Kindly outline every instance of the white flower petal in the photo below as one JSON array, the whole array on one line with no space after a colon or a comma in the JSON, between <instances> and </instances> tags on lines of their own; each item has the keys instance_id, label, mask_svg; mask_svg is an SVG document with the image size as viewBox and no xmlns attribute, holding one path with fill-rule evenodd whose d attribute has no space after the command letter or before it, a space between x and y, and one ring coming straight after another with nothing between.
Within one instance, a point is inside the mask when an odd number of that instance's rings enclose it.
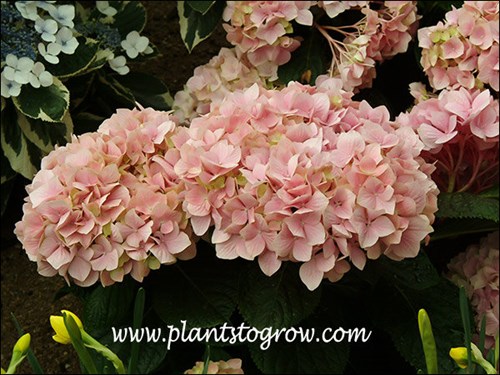
<instances>
[{"instance_id":1,"label":"white flower petal","mask_svg":"<svg viewBox=\"0 0 500 375\"><path fill-rule=\"evenodd\" d=\"M34 65L34 61L31 59L27 57L23 57L19 59L17 65L17 69L23 71L31 71Z\"/></svg>"},{"instance_id":2,"label":"white flower petal","mask_svg":"<svg viewBox=\"0 0 500 375\"><path fill-rule=\"evenodd\" d=\"M18 60L16 56L12 54L8 54L6 57L6 64L12 67L14 67L18 64L17 63Z\"/></svg>"},{"instance_id":3,"label":"white flower petal","mask_svg":"<svg viewBox=\"0 0 500 375\"><path fill-rule=\"evenodd\" d=\"M54 43L49 43L47 47L47 53L51 55L57 56L61 51L62 50L62 46L60 44Z\"/></svg>"},{"instance_id":4,"label":"white flower petal","mask_svg":"<svg viewBox=\"0 0 500 375\"><path fill-rule=\"evenodd\" d=\"M47 87L52 85L53 83L53 77L51 73L46 71L43 71L38 78L40 82L40 83L43 87Z\"/></svg>"},{"instance_id":5,"label":"white flower petal","mask_svg":"<svg viewBox=\"0 0 500 375\"><path fill-rule=\"evenodd\" d=\"M5 66L2 74L3 74L4 77L9 80L12 81L14 80L14 76L16 71L13 67L9 66Z\"/></svg>"},{"instance_id":6,"label":"white flower petal","mask_svg":"<svg viewBox=\"0 0 500 375\"><path fill-rule=\"evenodd\" d=\"M135 45L135 47L139 53L143 52L147 47L149 43L149 39L147 37L141 36L137 41Z\"/></svg>"}]
</instances>

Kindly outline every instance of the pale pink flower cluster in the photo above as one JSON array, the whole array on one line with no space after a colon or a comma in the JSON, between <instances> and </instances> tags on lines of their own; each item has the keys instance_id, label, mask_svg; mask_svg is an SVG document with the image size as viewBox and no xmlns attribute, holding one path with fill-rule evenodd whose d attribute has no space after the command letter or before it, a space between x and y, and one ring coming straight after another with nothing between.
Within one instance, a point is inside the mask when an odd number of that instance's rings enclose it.
<instances>
[{"instance_id":1,"label":"pale pink flower cluster","mask_svg":"<svg viewBox=\"0 0 500 375\"><path fill-rule=\"evenodd\" d=\"M179 152L168 145L177 126L168 112L158 112L149 108L142 110L119 109L116 114L102 124L97 132L74 137L66 146L57 148L42 160L41 169L27 188L29 194L23 207L24 213L22 220L16 224L15 232L31 260L37 262L39 273L45 276L62 275L68 282L73 281L76 285L87 286L100 280L103 285L109 285L121 280L129 273L138 281L162 264L172 264L177 258L186 259L194 256L195 246L191 243L188 222L179 203L182 185L174 172L174 165L179 158Z\"/></svg>"},{"instance_id":2,"label":"pale pink flower cluster","mask_svg":"<svg viewBox=\"0 0 500 375\"><path fill-rule=\"evenodd\" d=\"M287 35L293 32L292 20L299 24L311 26L313 22L313 16L309 8L315 3L311 1L228 1L223 14L223 20L229 23L222 25L227 32L227 39L238 51L245 55L252 66L256 68L261 76L273 81L278 78L277 73L278 66L285 64L290 60L291 53L301 45L298 40Z\"/></svg>"},{"instance_id":3,"label":"pale pink flower cluster","mask_svg":"<svg viewBox=\"0 0 500 375\"><path fill-rule=\"evenodd\" d=\"M227 361L222 360L215 362L210 360L208 366L206 374L244 374L244 373L241 367L242 363L241 359L234 358ZM193 368L185 371L184 374L203 374L204 366L204 362L198 361Z\"/></svg>"},{"instance_id":4,"label":"pale pink flower cluster","mask_svg":"<svg viewBox=\"0 0 500 375\"><path fill-rule=\"evenodd\" d=\"M217 106L229 93L239 89L247 88L256 82L260 85L266 85L265 79L260 76L256 68L253 67L237 49L222 48L217 56L214 56L207 64L196 67L193 76L189 78L183 90L177 92L174 98L173 108L181 123L186 121L188 122L195 117L209 112L212 103Z\"/></svg>"},{"instance_id":5,"label":"pale pink flower cluster","mask_svg":"<svg viewBox=\"0 0 500 375\"><path fill-rule=\"evenodd\" d=\"M370 8L370 2L344 1L342 2L320 2L320 6L324 7L328 14L336 15L341 11L351 8L359 8L364 17L353 25L333 26L317 26L318 29L328 41L333 56L330 70L330 74L341 78L344 83L344 90L355 91L365 87L371 87L372 82L376 75L375 64L391 58L397 54L406 52L410 41L415 34L419 18L415 1L385 1L382 6L378 6L376 10ZM337 40L328 33L332 31L345 36L342 41Z\"/></svg>"},{"instance_id":6,"label":"pale pink flower cluster","mask_svg":"<svg viewBox=\"0 0 500 375\"><path fill-rule=\"evenodd\" d=\"M350 269L349 259L358 269L363 269L367 258L375 259L384 254L392 259L399 260L417 255L421 242L432 230L438 191L430 176L434 168L418 156L424 146L411 128L398 126L389 120L389 112L385 107L371 108L367 102L353 102L350 94L342 90L342 81L319 76L316 88L294 82L282 90L267 90L257 85L230 95L207 115L193 119L190 128L182 128L171 138L181 155L173 169L184 182L186 191L183 208L189 217L194 232L200 236L210 233L219 259L234 259L238 257L250 260L257 258L264 273L270 276L279 269L283 261L301 262L300 277L310 290L317 288L324 276L334 282Z\"/></svg>"},{"instance_id":7,"label":"pale pink flower cluster","mask_svg":"<svg viewBox=\"0 0 500 375\"><path fill-rule=\"evenodd\" d=\"M499 101L492 96L489 90L468 89L461 87L456 90L444 90L436 97L430 97L426 100L422 100L407 113L401 114L398 118L398 122L403 126L410 126L417 132L425 146L422 156L430 163L434 163L437 169L433 176L440 189L446 191L463 191L467 190L482 191L498 181L499 143ZM425 90L422 85L413 85L414 90ZM426 95L421 92L417 96L421 99L426 99L419 95Z\"/></svg>"},{"instance_id":8,"label":"pale pink flower cluster","mask_svg":"<svg viewBox=\"0 0 500 375\"><path fill-rule=\"evenodd\" d=\"M448 276L452 282L459 286L464 287L467 295L475 312L476 325L478 334L481 329L481 322L483 318L486 320L486 338L485 347L488 349L494 346L495 340L499 333L499 232L497 231L481 239L480 243L469 246L466 250L452 259L448 265L449 272Z\"/></svg>"},{"instance_id":9,"label":"pale pink flower cluster","mask_svg":"<svg viewBox=\"0 0 500 375\"><path fill-rule=\"evenodd\" d=\"M463 6L458 9L454 8L446 14L444 22L440 22L435 26L423 28L418 31L419 45L422 49L421 63L429 79L431 86L438 90L450 87L455 88L461 86L469 89L482 88L485 83L495 91L499 92L499 1L465 1Z\"/></svg>"}]
</instances>

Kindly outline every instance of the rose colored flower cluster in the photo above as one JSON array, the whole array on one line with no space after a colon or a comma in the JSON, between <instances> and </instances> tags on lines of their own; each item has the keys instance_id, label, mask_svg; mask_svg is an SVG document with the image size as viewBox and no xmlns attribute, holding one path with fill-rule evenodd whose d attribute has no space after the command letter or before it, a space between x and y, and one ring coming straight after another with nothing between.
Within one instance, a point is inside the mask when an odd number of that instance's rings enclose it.
<instances>
[{"instance_id":1,"label":"rose colored flower cluster","mask_svg":"<svg viewBox=\"0 0 500 375\"><path fill-rule=\"evenodd\" d=\"M498 181L499 147L499 101L493 98L489 90L481 91L477 89L469 90L462 87L457 90L443 90L438 97L431 97L426 100L421 100L409 113L401 114L398 118L398 122L403 126L410 126L418 133L425 146L422 156L430 163L435 164L436 168L433 179L441 190L448 191L460 191L471 190L477 192L487 188ZM419 90L423 90L422 86L413 85Z\"/></svg>"},{"instance_id":2,"label":"rose colored flower cluster","mask_svg":"<svg viewBox=\"0 0 500 375\"><path fill-rule=\"evenodd\" d=\"M344 83L344 89L349 91L358 90L365 87L371 87L372 82L376 75L375 64L391 58L397 54L406 52L408 45L416 31L418 21L416 1L385 1L382 6L375 10L369 7L371 2L365 1L352 1L328 2L322 1L319 6L324 7L328 15L336 15L350 8L359 8L364 17L353 25L333 26L317 26L318 29L328 41L333 56L330 70L332 75L340 77ZM329 30L345 36L342 41L337 40L330 35Z\"/></svg>"},{"instance_id":3,"label":"rose colored flower cluster","mask_svg":"<svg viewBox=\"0 0 500 375\"><path fill-rule=\"evenodd\" d=\"M241 359L233 359L226 361L221 360L217 362L209 361L209 362L206 374L244 374L244 373L241 367L242 363ZM184 374L203 374L204 367L204 363L200 361L201 362L196 362L195 366L191 369L184 372Z\"/></svg>"},{"instance_id":4,"label":"rose colored flower cluster","mask_svg":"<svg viewBox=\"0 0 500 375\"><path fill-rule=\"evenodd\" d=\"M419 45L422 49L421 63L429 79L431 86L438 90L450 87L455 88L461 86L469 89L482 88L485 83L495 91L499 92L499 1L465 1L463 6L458 9L454 8L446 14L444 22L440 22L435 26L423 28L418 31Z\"/></svg>"},{"instance_id":5,"label":"rose colored flower cluster","mask_svg":"<svg viewBox=\"0 0 500 375\"><path fill-rule=\"evenodd\" d=\"M207 64L196 67L193 75L187 82L183 90L177 92L174 98L173 108L181 123L185 121L189 121L195 117L209 112L211 104L218 105L229 93L239 89L249 88L254 83L261 85L266 85L265 79L259 76L259 72L247 61L244 55L235 48L232 49L222 48L217 56L214 56Z\"/></svg>"},{"instance_id":6,"label":"rose colored flower cluster","mask_svg":"<svg viewBox=\"0 0 500 375\"><path fill-rule=\"evenodd\" d=\"M499 232L497 231L485 237L477 244L469 246L466 250L452 259L448 265L449 272L448 276L452 282L459 286L464 287L467 295L475 312L475 320L477 324L477 332L480 332L482 319L486 319L486 338L485 347L488 349L494 346L495 338L499 333Z\"/></svg>"},{"instance_id":7,"label":"rose colored flower cluster","mask_svg":"<svg viewBox=\"0 0 500 375\"><path fill-rule=\"evenodd\" d=\"M45 276L62 275L66 280L82 286L88 286L100 280L103 285L109 285L121 280L128 272L138 281L162 264L174 263L177 258L186 259L194 256L195 247L191 243L188 223L179 203L182 186L172 168L179 158L179 153L168 144L177 126L168 112L158 112L149 108L142 110L119 109L116 114L102 124L97 132L75 137L66 146L57 148L42 160L41 169L27 188L29 194L23 207L24 213L22 220L16 224L15 232L31 260L37 262L39 273Z\"/></svg>"},{"instance_id":8,"label":"rose colored flower cluster","mask_svg":"<svg viewBox=\"0 0 500 375\"><path fill-rule=\"evenodd\" d=\"M288 36L293 30L292 21L305 25L312 26L313 16L309 9L314 2L308 1L228 1L223 14L223 20L229 23L222 25L227 32L227 39L240 52L245 55L248 60L258 71L261 76L273 81L277 79L277 67L290 61L291 53L301 45L298 40Z\"/></svg>"},{"instance_id":9,"label":"rose colored flower cluster","mask_svg":"<svg viewBox=\"0 0 500 375\"><path fill-rule=\"evenodd\" d=\"M324 277L334 282L350 269L349 259L358 269L363 269L367 258L375 259L384 254L392 259L399 260L417 255L421 242L432 230L438 191L430 176L434 168L418 156L424 146L411 128L398 126L389 120L389 112L385 107L371 108L367 102L353 102L350 94L342 90L342 81L318 76L317 88L292 82L282 90L267 90L257 85L230 95L207 115L192 120L190 128L182 128L171 138L181 155L173 170L183 179L186 191L183 208L190 219L193 230L199 237L209 232L219 258L232 259L239 257L250 260L257 258L264 273L270 276L279 269L283 261L302 262L300 277L310 290L315 289Z\"/></svg>"}]
</instances>

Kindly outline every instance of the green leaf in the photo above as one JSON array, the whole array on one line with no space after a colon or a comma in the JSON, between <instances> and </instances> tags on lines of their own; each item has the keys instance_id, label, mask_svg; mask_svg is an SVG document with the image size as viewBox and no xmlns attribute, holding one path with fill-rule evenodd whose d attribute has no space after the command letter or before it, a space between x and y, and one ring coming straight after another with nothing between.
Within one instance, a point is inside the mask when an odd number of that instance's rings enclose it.
<instances>
[{"instance_id":1,"label":"green leaf","mask_svg":"<svg viewBox=\"0 0 500 375\"><path fill-rule=\"evenodd\" d=\"M475 219L445 219L447 220L434 226L436 231L431 234L431 242L459 236L463 236L471 234L490 232L498 229L498 223L489 220Z\"/></svg>"},{"instance_id":2,"label":"green leaf","mask_svg":"<svg viewBox=\"0 0 500 375\"><path fill-rule=\"evenodd\" d=\"M49 70L53 75L62 79L85 73L95 60L98 49L98 43L94 40L82 37L78 37L79 44L74 53L70 55L64 54L59 54L59 63L55 65L51 65Z\"/></svg>"},{"instance_id":3,"label":"green leaf","mask_svg":"<svg viewBox=\"0 0 500 375\"><path fill-rule=\"evenodd\" d=\"M143 30L146 23L146 11L143 5L138 1L131 1L126 3L124 7L114 16L114 22L111 26L117 29L122 37L124 40L128 34L132 31L138 31L139 33Z\"/></svg>"},{"instance_id":4,"label":"green leaf","mask_svg":"<svg viewBox=\"0 0 500 375\"><path fill-rule=\"evenodd\" d=\"M6 211L8 204L14 185L14 179L10 179L10 180L1 183L0 188L1 188L0 201L0 217L4 217L3 216Z\"/></svg>"},{"instance_id":5,"label":"green leaf","mask_svg":"<svg viewBox=\"0 0 500 375\"><path fill-rule=\"evenodd\" d=\"M471 321L471 317L469 303L468 299L466 295L465 287L460 287L459 292L459 296L460 310L462 321L464 331L465 345L467 349L467 354L468 368L471 369L472 367L472 355L471 348L472 336L473 332L471 326L472 326Z\"/></svg>"},{"instance_id":6,"label":"green leaf","mask_svg":"<svg viewBox=\"0 0 500 375\"><path fill-rule=\"evenodd\" d=\"M422 290L412 289L393 282L381 281L372 293L372 298L369 304L370 308L367 314L371 315L374 324L389 333L396 348L406 360L418 370L426 367L425 358L419 335L419 331L417 322L418 310L424 308L432 319L433 334L436 342L437 356L441 373L452 373L455 368L455 364L448 354L450 348L463 345L463 333L459 305L458 288L442 277L438 284Z\"/></svg>"},{"instance_id":7,"label":"green leaf","mask_svg":"<svg viewBox=\"0 0 500 375\"><path fill-rule=\"evenodd\" d=\"M214 5L216 1L186 1L186 4L190 6L191 8L197 12L201 13L203 15Z\"/></svg>"},{"instance_id":8,"label":"green leaf","mask_svg":"<svg viewBox=\"0 0 500 375\"><path fill-rule=\"evenodd\" d=\"M153 307L159 316L165 323L179 326L182 319L186 321L187 327L209 328L228 321L235 309L238 291L237 287L238 281L238 262L217 259L214 253L208 249L203 249L206 255L204 259L200 253L195 259L188 262L182 262L163 268L150 277L152 296ZM203 252L198 248L199 253Z\"/></svg>"},{"instance_id":9,"label":"green leaf","mask_svg":"<svg viewBox=\"0 0 500 375\"><path fill-rule=\"evenodd\" d=\"M420 251L417 257L405 259L401 261L394 261L384 256L372 263L373 267L379 271L377 272L390 281L388 282L394 282L400 285L418 290L422 290L437 284L440 282L440 276L424 251Z\"/></svg>"},{"instance_id":10,"label":"green leaf","mask_svg":"<svg viewBox=\"0 0 500 375\"><path fill-rule=\"evenodd\" d=\"M96 374L98 373L91 355L87 348L85 346L83 342L82 337L80 330L73 317L63 312L64 323L71 339L71 342L78 356L84 367L88 372L90 374Z\"/></svg>"},{"instance_id":11,"label":"green leaf","mask_svg":"<svg viewBox=\"0 0 500 375\"><path fill-rule=\"evenodd\" d=\"M85 301L83 317L84 327L89 334L94 337L101 337L108 333L112 326L118 326L132 317L132 309L135 293L134 286L128 278L127 281L102 288L101 284L95 289Z\"/></svg>"},{"instance_id":12,"label":"green leaf","mask_svg":"<svg viewBox=\"0 0 500 375\"><path fill-rule=\"evenodd\" d=\"M14 178L17 174L11 167L9 161L6 157L0 144L0 156L1 178L1 183L3 187L3 184L13 180ZM6 192L3 189L2 192Z\"/></svg>"},{"instance_id":13,"label":"green leaf","mask_svg":"<svg viewBox=\"0 0 500 375\"><path fill-rule=\"evenodd\" d=\"M185 1L177 1L177 7L178 11L181 37L188 51L191 52L195 46L205 39L209 37L221 20L221 17L226 4L226 1L216 1L214 5L206 13L202 14L194 10L190 6L186 6Z\"/></svg>"},{"instance_id":14,"label":"green leaf","mask_svg":"<svg viewBox=\"0 0 500 375\"><path fill-rule=\"evenodd\" d=\"M500 185L496 185L480 193L479 195L484 198L490 198L499 199L500 193Z\"/></svg>"},{"instance_id":15,"label":"green leaf","mask_svg":"<svg viewBox=\"0 0 500 375\"><path fill-rule=\"evenodd\" d=\"M287 265L270 277L263 274L258 265L254 263L243 276L240 287L238 307L245 321L254 327L261 329L265 327L279 328L284 327L289 327L299 322L311 314L318 304L321 297L321 287L311 292L307 288L300 279L297 265Z\"/></svg>"},{"instance_id":16,"label":"green leaf","mask_svg":"<svg viewBox=\"0 0 500 375\"><path fill-rule=\"evenodd\" d=\"M77 136L87 132L92 132L97 130L100 125L105 119L105 117L90 113L86 112L79 112L73 120L74 122L74 132Z\"/></svg>"},{"instance_id":17,"label":"green leaf","mask_svg":"<svg viewBox=\"0 0 500 375\"><path fill-rule=\"evenodd\" d=\"M485 197L463 192L465 193L441 193L438 197L438 210L436 214L437 217L456 218L474 218L490 220L497 222L499 222L499 202L498 200Z\"/></svg>"},{"instance_id":18,"label":"green leaf","mask_svg":"<svg viewBox=\"0 0 500 375\"><path fill-rule=\"evenodd\" d=\"M138 290L136 295L134 307L133 324L133 328L136 330L140 329L142 325L143 316L144 312L145 298L145 293L144 288L140 287ZM128 373L132 374L137 372L137 364L140 347L141 343L137 342L133 342L131 345L131 351L128 368Z\"/></svg>"},{"instance_id":19,"label":"green leaf","mask_svg":"<svg viewBox=\"0 0 500 375\"><path fill-rule=\"evenodd\" d=\"M35 88L30 85L24 85L19 96L14 98L13 101L19 111L25 115L32 118L50 122L61 122L67 111L69 106L69 91L58 78L54 77L53 85L46 87Z\"/></svg>"},{"instance_id":20,"label":"green leaf","mask_svg":"<svg viewBox=\"0 0 500 375\"><path fill-rule=\"evenodd\" d=\"M439 374L437 356L435 341L430 320L425 309L420 309L418 315L418 323L421 341L425 357L427 370L427 374Z\"/></svg>"},{"instance_id":21,"label":"green leaf","mask_svg":"<svg viewBox=\"0 0 500 375\"><path fill-rule=\"evenodd\" d=\"M44 374L44 372L42 368L31 347L28 350L27 356L28 362L29 362L34 374ZM17 331L19 336L20 336L24 335L24 331L17 320L17 319L13 313L10 313L12 319Z\"/></svg>"},{"instance_id":22,"label":"green leaf","mask_svg":"<svg viewBox=\"0 0 500 375\"><path fill-rule=\"evenodd\" d=\"M316 29L311 28L308 35L297 50L293 52L290 61L278 68L278 76L280 81L285 84L291 81L299 81L303 83L315 84L314 83L318 75L325 73L326 69L323 59L325 48L324 39Z\"/></svg>"},{"instance_id":23,"label":"green leaf","mask_svg":"<svg viewBox=\"0 0 500 375\"><path fill-rule=\"evenodd\" d=\"M252 358L259 369L265 374L342 374L349 355L349 348L347 344L343 342L339 343L333 342L328 344L315 342L307 343L296 341L289 343L283 342L272 344L269 349L264 351L260 349L258 345L251 345L250 347Z\"/></svg>"},{"instance_id":24,"label":"green leaf","mask_svg":"<svg viewBox=\"0 0 500 375\"><path fill-rule=\"evenodd\" d=\"M18 115L18 123L25 137L42 151L46 154L53 150L56 145L62 146L71 140L71 135L73 131L73 124L69 112L67 112L62 122L50 123L35 119L29 118L20 113Z\"/></svg>"},{"instance_id":25,"label":"green leaf","mask_svg":"<svg viewBox=\"0 0 500 375\"><path fill-rule=\"evenodd\" d=\"M1 146L4 154L9 161L11 169L31 180L39 168L40 162L42 156L41 151L24 136L17 122L17 112L13 106L9 106L1 112Z\"/></svg>"},{"instance_id":26,"label":"green leaf","mask_svg":"<svg viewBox=\"0 0 500 375\"><path fill-rule=\"evenodd\" d=\"M157 110L170 110L173 100L166 85L162 81L151 75L137 72L130 72L129 74L121 76L116 76L114 77L118 82L131 91L138 103L145 107L151 107Z\"/></svg>"},{"instance_id":27,"label":"green leaf","mask_svg":"<svg viewBox=\"0 0 500 375\"><path fill-rule=\"evenodd\" d=\"M135 106L135 99L130 90L125 87L112 76L112 75L99 72L96 82L96 91L95 95L98 99L100 106L106 111L108 116L115 113L116 109L121 107L132 108Z\"/></svg>"}]
</instances>

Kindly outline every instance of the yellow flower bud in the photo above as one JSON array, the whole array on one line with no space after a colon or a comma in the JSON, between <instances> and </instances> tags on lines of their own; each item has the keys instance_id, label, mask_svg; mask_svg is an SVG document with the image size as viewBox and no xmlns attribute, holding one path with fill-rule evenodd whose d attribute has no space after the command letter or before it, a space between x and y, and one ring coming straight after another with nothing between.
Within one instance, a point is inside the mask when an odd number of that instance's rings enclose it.
<instances>
[{"instance_id":1,"label":"yellow flower bud","mask_svg":"<svg viewBox=\"0 0 500 375\"><path fill-rule=\"evenodd\" d=\"M22 354L21 355L25 354L28 350L30 345L31 337L29 333L26 333L18 339L13 349L14 352L18 352Z\"/></svg>"},{"instance_id":2,"label":"yellow flower bud","mask_svg":"<svg viewBox=\"0 0 500 375\"><path fill-rule=\"evenodd\" d=\"M450 357L456 362L459 367L463 368L467 368L468 364L467 349L464 347L457 347L455 348L451 348L449 352Z\"/></svg>"},{"instance_id":3,"label":"yellow flower bud","mask_svg":"<svg viewBox=\"0 0 500 375\"><path fill-rule=\"evenodd\" d=\"M57 342L63 344L70 344L71 340L69 334L65 325L63 316L59 316L52 315L50 318L50 323L56 334L52 338ZM83 326L81 320L73 313L67 310L62 310L62 313L65 313L73 318L80 329L83 330Z\"/></svg>"}]
</instances>

